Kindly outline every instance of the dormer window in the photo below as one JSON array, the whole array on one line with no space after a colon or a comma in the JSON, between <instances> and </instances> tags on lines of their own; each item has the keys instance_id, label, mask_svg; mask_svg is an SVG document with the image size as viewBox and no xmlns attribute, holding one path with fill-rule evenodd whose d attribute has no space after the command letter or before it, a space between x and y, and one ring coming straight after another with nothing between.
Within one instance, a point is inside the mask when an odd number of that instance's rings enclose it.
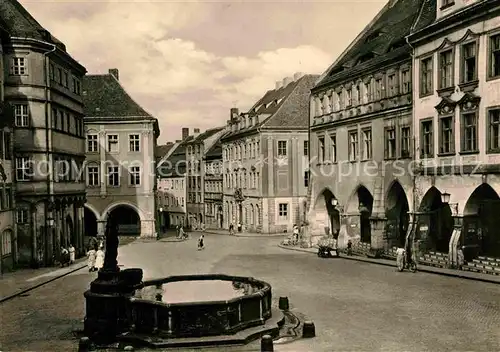
<instances>
[{"instance_id":1,"label":"dormer window","mask_svg":"<svg viewBox=\"0 0 500 352\"><path fill-rule=\"evenodd\" d=\"M449 7L453 6L455 4L454 0L442 0L441 3L441 10L442 10Z\"/></svg>"},{"instance_id":2,"label":"dormer window","mask_svg":"<svg viewBox=\"0 0 500 352\"><path fill-rule=\"evenodd\" d=\"M382 32L376 32L371 34L366 38L365 44L366 43L367 43L371 42L377 38L382 35Z\"/></svg>"},{"instance_id":3,"label":"dormer window","mask_svg":"<svg viewBox=\"0 0 500 352\"><path fill-rule=\"evenodd\" d=\"M370 52L365 54L360 57L359 58L357 64L361 64L366 62L374 58L375 56L376 55L372 52Z\"/></svg>"},{"instance_id":4,"label":"dormer window","mask_svg":"<svg viewBox=\"0 0 500 352\"><path fill-rule=\"evenodd\" d=\"M252 116L251 118L249 115L248 120L248 127L251 127L253 122Z\"/></svg>"}]
</instances>

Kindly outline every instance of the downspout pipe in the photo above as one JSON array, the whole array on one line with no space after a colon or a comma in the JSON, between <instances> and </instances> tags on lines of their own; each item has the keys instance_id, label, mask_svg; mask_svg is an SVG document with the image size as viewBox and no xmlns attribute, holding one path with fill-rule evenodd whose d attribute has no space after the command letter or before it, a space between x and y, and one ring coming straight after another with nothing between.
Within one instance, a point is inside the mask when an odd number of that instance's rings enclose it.
<instances>
[{"instance_id":1,"label":"downspout pipe","mask_svg":"<svg viewBox=\"0 0 500 352\"><path fill-rule=\"evenodd\" d=\"M415 49L409 40L409 36L406 36L405 39L407 44L410 46L411 50L410 54L411 58L411 71L412 75L411 79L412 85L412 107L411 111L412 119L412 129L413 135L412 139L413 145L413 160L416 160L417 156L417 141L415 133L416 120L415 105L415 96L416 96L413 82L417 76L415 74ZM416 171L412 169L411 171L412 173L412 198L413 210L411 216L411 222L405 243L405 247L409 245L407 242L411 240L412 248L414 243L414 236L416 232L417 221L416 216L417 208L418 206L416 196Z\"/></svg>"}]
</instances>

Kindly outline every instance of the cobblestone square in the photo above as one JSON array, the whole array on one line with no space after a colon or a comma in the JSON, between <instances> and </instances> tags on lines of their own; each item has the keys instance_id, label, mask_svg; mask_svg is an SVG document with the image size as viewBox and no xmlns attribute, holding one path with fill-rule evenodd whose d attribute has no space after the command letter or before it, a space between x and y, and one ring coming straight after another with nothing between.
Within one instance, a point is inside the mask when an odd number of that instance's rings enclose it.
<instances>
[{"instance_id":1,"label":"cobblestone square","mask_svg":"<svg viewBox=\"0 0 500 352\"><path fill-rule=\"evenodd\" d=\"M497 351L500 345L500 285L491 284L422 273L400 273L389 267L341 259L321 259L311 254L284 250L277 247L279 239L246 238L207 234L205 251L197 251L195 238L182 242L137 242L121 247L119 251L119 263L127 267L142 267L146 278L193 273L221 273L252 276L272 284L274 301L280 296L288 296L293 310L304 314L316 324L317 338L274 346L277 351ZM97 274L81 270L0 305L1 330L0 337L2 351L71 351L77 349L77 338L74 332L82 329L85 311L83 293ZM259 351L258 342L249 345L226 350ZM219 352L225 349L215 348Z\"/></svg>"}]
</instances>

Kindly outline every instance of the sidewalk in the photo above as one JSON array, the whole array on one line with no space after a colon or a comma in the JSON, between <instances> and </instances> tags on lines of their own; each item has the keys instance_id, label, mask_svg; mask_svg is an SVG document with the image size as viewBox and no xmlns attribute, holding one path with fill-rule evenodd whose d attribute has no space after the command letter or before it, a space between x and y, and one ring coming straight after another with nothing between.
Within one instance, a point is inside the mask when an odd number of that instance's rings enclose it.
<instances>
[{"instance_id":1,"label":"sidewalk","mask_svg":"<svg viewBox=\"0 0 500 352\"><path fill-rule=\"evenodd\" d=\"M53 267L49 267L37 269L21 269L13 272L7 273L0 277L0 303L50 282L79 270L87 266L87 258L80 258L73 264L68 267L59 268Z\"/></svg>"},{"instance_id":2,"label":"sidewalk","mask_svg":"<svg viewBox=\"0 0 500 352\"><path fill-rule=\"evenodd\" d=\"M500 276L491 275L472 272L452 269L441 268L422 265L418 265L418 271L422 272L442 275L447 276L479 281L497 284L500 284ZM375 264L393 267L397 266L395 260L383 259L377 259L359 256L347 256L344 254L340 254L341 259L360 261ZM304 252L317 255L317 248L303 248L290 246L286 246L279 244L278 246L283 249Z\"/></svg>"},{"instance_id":3,"label":"sidewalk","mask_svg":"<svg viewBox=\"0 0 500 352\"><path fill-rule=\"evenodd\" d=\"M242 232L240 233L236 231L233 235L230 235L228 230L207 229L204 232L200 230L194 230L190 232L197 233L202 233L220 235L239 237L262 238L271 238L282 237L284 238L287 234L283 233L275 234L266 234L262 233L246 232Z\"/></svg>"},{"instance_id":4,"label":"sidewalk","mask_svg":"<svg viewBox=\"0 0 500 352\"><path fill-rule=\"evenodd\" d=\"M0 303L27 292L58 279L84 268L87 266L87 257L83 257L76 260L76 262L68 267L47 267L36 269L20 269L16 271L5 273L0 278ZM125 237L120 237L120 242L119 246L124 246L135 241L135 237L123 236Z\"/></svg>"}]
</instances>

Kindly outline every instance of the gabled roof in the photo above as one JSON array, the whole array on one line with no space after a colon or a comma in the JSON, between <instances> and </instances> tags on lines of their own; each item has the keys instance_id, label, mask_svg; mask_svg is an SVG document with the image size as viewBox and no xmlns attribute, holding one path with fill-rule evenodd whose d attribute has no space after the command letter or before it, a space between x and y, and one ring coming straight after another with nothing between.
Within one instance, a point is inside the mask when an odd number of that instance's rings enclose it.
<instances>
[{"instance_id":1,"label":"gabled roof","mask_svg":"<svg viewBox=\"0 0 500 352\"><path fill-rule=\"evenodd\" d=\"M163 158L175 145L174 143L170 143L170 144L156 146L155 151L155 156L156 160L159 160Z\"/></svg>"},{"instance_id":2,"label":"gabled roof","mask_svg":"<svg viewBox=\"0 0 500 352\"><path fill-rule=\"evenodd\" d=\"M111 74L99 74L97 75L86 75L83 80L83 99L85 107L85 117L109 117L125 119L130 118L155 119L132 99L116 78Z\"/></svg>"},{"instance_id":3,"label":"gabled roof","mask_svg":"<svg viewBox=\"0 0 500 352\"><path fill-rule=\"evenodd\" d=\"M186 145L183 141L182 143L175 144L173 148L175 148L171 154L166 159L161 161L157 168L157 172L159 177L163 178L168 177L180 177L185 175L186 171Z\"/></svg>"},{"instance_id":4,"label":"gabled roof","mask_svg":"<svg viewBox=\"0 0 500 352\"><path fill-rule=\"evenodd\" d=\"M215 127L217 128L212 128L205 131L196 136L192 135L185 139L184 143L186 144L195 143L201 143L205 140L211 137L215 134L223 130L225 128L223 127Z\"/></svg>"},{"instance_id":5,"label":"gabled roof","mask_svg":"<svg viewBox=\"0 0 500 352\"><path fill-rule=\"evenodd\" d=\"M222 158L222 145L220 141L220 140L213 145L211 147L205 154L205 156L207 159L211 159Z\"/></svg>"},{"instance_id":6,"label":"gabled roof","mask_svg":"<svg viewBox=\"0 0 500 352\"><path fill-rule=\"evenodd\" d=\"M48 42L56 45L61 51L66 51L65 45L52 35L41 25L31 15L17 0L0 0L0 26L4 28L12 37L24 37Z\"/></svg>"},{"instance_id":7,"label":"gabled roof","mask_svg":"<svg viewBox=\"0 0 500 352\"><path fill-rule=\"evenodd\" d=\"M259 115L259 122L248 127L234 131L229 131L221 138L222 140L236 136L245 133L251 133L261 128L273 129L300 128L308 129L309 123L309 96L311 88L313 87L319 76L308 74L290 83L285 87L269 91L253 105L251 109L245 114L251 116Z\"/></svg>"},{"instance_id":8,"label":"gabled roof","mask_svg":"<svg viewBox=\"0 0 500 352\"><path fill-rule=\"evenodd\" d=\"M422 6L420 13L411 30L412 33L420 30L426 27L436 20L437 12L437 0L425 0Z\"/></svg>"},{"instance_id":9,"label":"gabled roof","mask_svg":"<svg viewBox=\"0 0 500 352\"><path fill-rule=\"evenodd\" d=\"M390 0L388 4L382 9L375 19L371 22L369 27L362 32L342 55L340 59L327 70L317 85L317 87L323 86L331 82L343 79L348 79L354 72L358 73L363 71L363 69L378 62L383 62L385 58L395 56L410 56L411 49L407 43L406 38L421 12L422 4L427 0Z\"/></svg>"}]
</instances>

